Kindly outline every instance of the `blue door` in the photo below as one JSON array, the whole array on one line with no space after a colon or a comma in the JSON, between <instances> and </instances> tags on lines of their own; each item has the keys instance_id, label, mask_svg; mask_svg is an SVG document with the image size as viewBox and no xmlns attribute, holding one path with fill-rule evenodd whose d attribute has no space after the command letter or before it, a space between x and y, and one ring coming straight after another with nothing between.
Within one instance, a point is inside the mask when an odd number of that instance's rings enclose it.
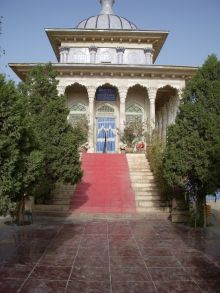
<instances>
[{"instance_id":1,"label":"blue door","mask_svg":"<svg viewBox=\"0 0 220 293\"><path fill-rule=\"evenodd\" d=\"M106 118L97 118L97 132L96 151L99 153L114 153L115 151L115 132L116 134L115 127L115 118L110 118L104 117Z\"/></svg>"}]
</instances>

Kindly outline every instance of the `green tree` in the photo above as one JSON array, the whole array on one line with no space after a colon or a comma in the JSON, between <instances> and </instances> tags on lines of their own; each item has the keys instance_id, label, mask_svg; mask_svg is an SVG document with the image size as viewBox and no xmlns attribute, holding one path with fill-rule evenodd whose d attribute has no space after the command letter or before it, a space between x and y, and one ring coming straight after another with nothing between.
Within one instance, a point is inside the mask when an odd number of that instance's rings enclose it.
<instances>
[{"instance_id":1,"label":"green tree","mask_svg":"<svg viewBox=\"0 0 220 293\"><path fill-rule=\"evenodd\" d=\"M0 212L5 212L12 202L18 203L18 209L17 220L21 225L23 222L25 194L32 195L36 188L38 178L41 177L44 164L43 154L39 149L34 138L33 134L27 125L25 118L25 101L22 95L21 96L12 81L7 82L2 74L0 76L0 196L1 206L3 210Z\"/></svg>"},{"instance_id":2,"label":"green tree","mask_svg":"<svg viewBox=\"0 0 220 293\"><path fill-rule=\"evenodd\" d=\"M168 130L167 144L164 161L164 175L170 187L180 187L189 198L195 202L199 222L202 226L204 223L204 216L203 209L205 202L205 196L216 191L220 186L220 62L215 55L211 55L197 73L187 85L184 92L182 101L175 125L172 125Z\"/></svg>"},{"instance_id":3,"label":"green tree","mask_svg":"<svg viewBox=\"0 0 220 293\"><path fill-rule=\"evenodd\" d=\"M26 114L28 117L28 125L32 130L39 145L40 149L44 155L44 162L45 164L44 173L39 183L38 193L41 191L45 195L51 192L57 182L76 184L81 179L82 175L78 152L79 142L70 124L68 123L67 118L69 111L66 105L66 98L63 96L59 96L57 89L58 82L56 78L56 74L53 70L51 64L42 66L38 66L31 70L27 77L26 82L20 85L21 92L26 96ZM46 190L40 187L46 186Z\"/></svg>"}]
</instances>

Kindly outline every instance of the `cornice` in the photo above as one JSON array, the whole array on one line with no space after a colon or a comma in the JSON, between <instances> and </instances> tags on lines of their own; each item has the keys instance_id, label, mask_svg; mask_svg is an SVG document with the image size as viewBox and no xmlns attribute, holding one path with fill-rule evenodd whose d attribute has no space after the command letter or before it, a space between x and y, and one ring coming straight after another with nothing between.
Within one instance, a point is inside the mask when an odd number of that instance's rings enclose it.
<instances>
[{"instance_id":1,"label":"cornice","mask_svg":"<svg viewBox=\"0 0 220 293\"><path fill-rule=\"evenodd\" d=\"M197 73L198 67L182 66L158 65L144 65L140 66L112 64L89 64L55 63L51 65L58 74L59 77L94 77L107 77L128 78L133 79L131 78L156 79L178 79L185 80L189 79ZM44 63L10 63L9 65L14 72L24 81L27 73L30 69L40 64L46 64Z\"/></svg>"}]
</instances>

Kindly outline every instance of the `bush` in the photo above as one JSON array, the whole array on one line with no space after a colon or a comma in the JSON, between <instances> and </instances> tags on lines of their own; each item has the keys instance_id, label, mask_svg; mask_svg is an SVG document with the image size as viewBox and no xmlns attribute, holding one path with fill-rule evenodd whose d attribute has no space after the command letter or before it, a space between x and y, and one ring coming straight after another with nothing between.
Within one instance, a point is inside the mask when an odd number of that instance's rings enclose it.
<instances>
[{"instance_id":1,"label":"bush","mask_svg":"<svg viewBox=\"0 0 220 293\"><path fill-rule=\"evenodd\" d=\"M150 145L148 143L146 152L147 158L149 162L151 170L152 171L157 182L158 187L161 194L162 195L166 196L167 200L171 198L171 190L168 186L164 178L163 173L163 168L164 150L164 146L162 142L158 137L156 133L154 132L152 136L152 140Z\"/></svg>"},{"instance_id":2,"label":"bush","mask_svg":"<svg viewBox=\"0 0 220 293\"><path fill-rule=\"evenodd\" d=\"M6 216L8 211L12 210L10 209L14 209L16 208L16 204L13 202L11 202L10 198L7 196L0 196L0 216Z\"/></svg>"}]
</instances>

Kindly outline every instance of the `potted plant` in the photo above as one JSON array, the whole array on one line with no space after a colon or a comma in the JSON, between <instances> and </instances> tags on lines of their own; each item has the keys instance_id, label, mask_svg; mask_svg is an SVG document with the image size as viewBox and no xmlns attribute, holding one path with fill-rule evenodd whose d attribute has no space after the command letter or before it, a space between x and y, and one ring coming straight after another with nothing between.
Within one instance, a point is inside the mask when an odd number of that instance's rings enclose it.
<instances>
[{"instance_id":1,"label":"potted plant","mask_svg":"<svg viewBox=\"0 0 220 293\"><path fill-rule=\"evenodd\" d=\"M148 142L150 138L150 136L146 122L141 122L139 119L128 122L126 122L123 134L120 137L121 142L125 145L126 145L126 152L136 152L145 151L146 147L146 142Z\"/></svg>"},{"instance_id":2,"label":"potted plant","mask_svg":"<svg viewBox=\"0 0 220 293\"><path fill-rule=\"evenodd\" d=\"M119 145L120 151L122 153L126 153L127 145L124 143L120 143L120 147Z\"/></svg>"}]
</instances>

